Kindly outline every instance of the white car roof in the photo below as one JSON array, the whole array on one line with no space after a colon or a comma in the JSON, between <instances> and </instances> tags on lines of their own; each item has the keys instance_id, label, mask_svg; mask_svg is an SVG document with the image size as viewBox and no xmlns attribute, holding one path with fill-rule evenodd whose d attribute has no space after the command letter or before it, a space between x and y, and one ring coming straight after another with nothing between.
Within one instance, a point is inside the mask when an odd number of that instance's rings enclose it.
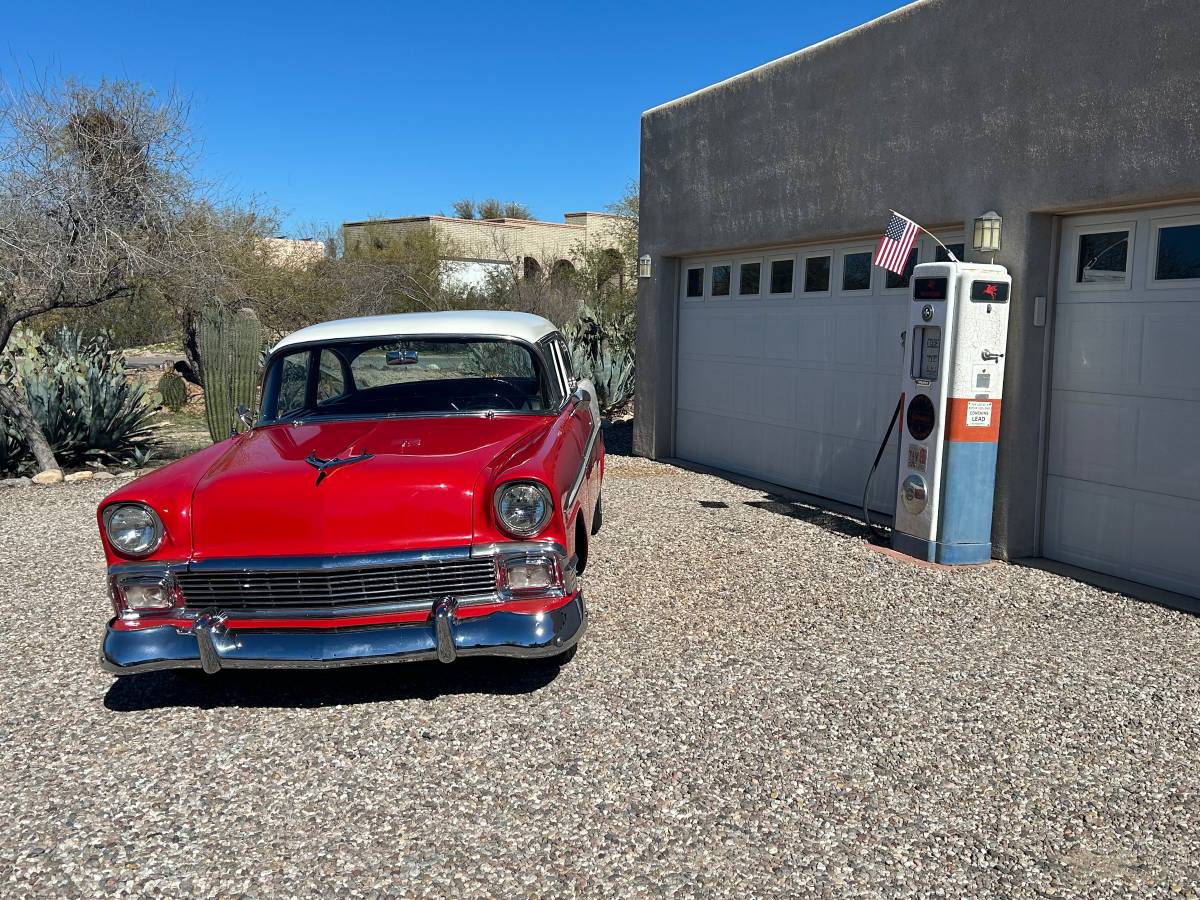
<instances>
[{"instance_id":1,"label":"white car roof","mask_svg":"<svg viewBox=\"0 0 1200 900\"><path fill-rule=\"evenodd\" d=\"M297 344L399 336L478 336L514 338L533 343L558 330L549 320L533 314L507 311L447 311L385 315L344 319L313 325L289 334L276 344L272 352Z\"/></svg>"}]
</instances>

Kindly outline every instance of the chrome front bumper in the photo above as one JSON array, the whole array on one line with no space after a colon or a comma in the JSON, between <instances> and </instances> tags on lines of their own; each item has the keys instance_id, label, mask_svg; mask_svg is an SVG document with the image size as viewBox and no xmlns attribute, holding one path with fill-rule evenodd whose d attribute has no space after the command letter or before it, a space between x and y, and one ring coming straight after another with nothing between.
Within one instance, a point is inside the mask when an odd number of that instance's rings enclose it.
<instances>
[{"instance_id":1,"label":"chrome front bumper","mask_svg":"<svg viewBox=\"0 0 1200 900\"><path fill-rule=\"evenodd\" d=\"M119 675L172 668L199 668L210 673L229 668L326 668L380 663L431 660L450 662L463 656L552 657L568 651L583 636L588 619L581 591L563 606L545 613L527 614L500 611L482 616L458 617L453 600L439 601L428 622L321 631L244 629L237 632L227 627L223 616L201 616L190 630L168 625L116 631L109 622L101 652L101 666L108 672Z\"/></svg>"}]
</instances>

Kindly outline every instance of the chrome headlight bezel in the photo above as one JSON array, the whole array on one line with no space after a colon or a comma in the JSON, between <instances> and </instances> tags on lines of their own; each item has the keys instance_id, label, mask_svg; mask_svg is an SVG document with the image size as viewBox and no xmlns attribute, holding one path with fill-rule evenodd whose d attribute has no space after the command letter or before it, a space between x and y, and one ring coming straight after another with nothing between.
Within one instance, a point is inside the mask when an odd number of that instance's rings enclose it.
<instances>
[{"instance_id":1,"label":"chrome headlight bezel","mask_svg":"<svg viewBox=\"0 0 1200 900\"><path fill-rule=\"evenodd\" d=\"M161 518L154 509L147 504L137 501L132 502L118 502L106 508L102 514L105 536L110 545L121 555L132 558L143 558L155 552L162 544L165 537L165 531ZM114 534L113 520L122 510L137 509L149 514L148 527L150 531L149 543L140 543L129 546L123 545Z\"/></svg>"},{"instance_id":2,"label":"chrome headlight bezel","mask_svg":"<svg viewBox=\"0 0 1200 900\"><path fill-rule=\"evenodd\" d=\"M554 502L550 490L541 482L531 479L515 479L501 484L496 488L493 498L493 508L498 526L504 531L514 537L527 538L537 534L549 523L554 511ZM515 526L506 519L503 511L505 497L510 491L532 489L538 493L543 505L542 513L531 526Z\"/></svg>"}]
</instances>

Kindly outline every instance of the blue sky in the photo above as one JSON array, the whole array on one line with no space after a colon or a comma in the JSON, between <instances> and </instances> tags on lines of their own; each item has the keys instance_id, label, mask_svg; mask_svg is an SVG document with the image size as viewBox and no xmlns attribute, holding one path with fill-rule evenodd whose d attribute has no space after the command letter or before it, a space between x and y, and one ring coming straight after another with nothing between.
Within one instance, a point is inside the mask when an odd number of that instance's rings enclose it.
<instances>
[{"instance_id":1,"label":"blue sky","mask_svg":"<svg viewBox=\"0 0 1200 900\"><path fill-rule=\"evenodd\" d=\"M191 124L203 141L202 172L238 194L258 196L284 211L289 234L371 216L449 212L453 200L466 196L521 200L540 217L558 220L564 211L604 208L637 173L640 112L843 31L902 5L898 0L844 0L840 2L714 2L609 4L560 2L352 3L263 2L41 3L34 0L5 9L0 72L134 80L157 90L177 89L191 100Z\"/></svg>"}]
</instances>

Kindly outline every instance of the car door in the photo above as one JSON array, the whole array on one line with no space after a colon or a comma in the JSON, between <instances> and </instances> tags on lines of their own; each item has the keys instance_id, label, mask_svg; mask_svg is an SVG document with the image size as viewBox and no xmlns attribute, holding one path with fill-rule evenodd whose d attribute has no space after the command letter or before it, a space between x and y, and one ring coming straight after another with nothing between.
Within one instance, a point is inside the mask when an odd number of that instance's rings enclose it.
<instances>
[{"instance_id":1,"label":"car door","mask_svg":"<svg viewBox=\"0 0 1200 900\"><path fill-rule=\"evenodd\" d=\"M570 427L571 439L578 448L580 467L575 492L584 515L586 525L590 529L599 489L599 467L595 465L597 457L596 444L599 439L600 418L595 388L589 380L578 380L574 374L568 347L563 337L557 333L547 338L562 381L570 393L569 403L571 407Z\"/></svg>"}]
</instances>

